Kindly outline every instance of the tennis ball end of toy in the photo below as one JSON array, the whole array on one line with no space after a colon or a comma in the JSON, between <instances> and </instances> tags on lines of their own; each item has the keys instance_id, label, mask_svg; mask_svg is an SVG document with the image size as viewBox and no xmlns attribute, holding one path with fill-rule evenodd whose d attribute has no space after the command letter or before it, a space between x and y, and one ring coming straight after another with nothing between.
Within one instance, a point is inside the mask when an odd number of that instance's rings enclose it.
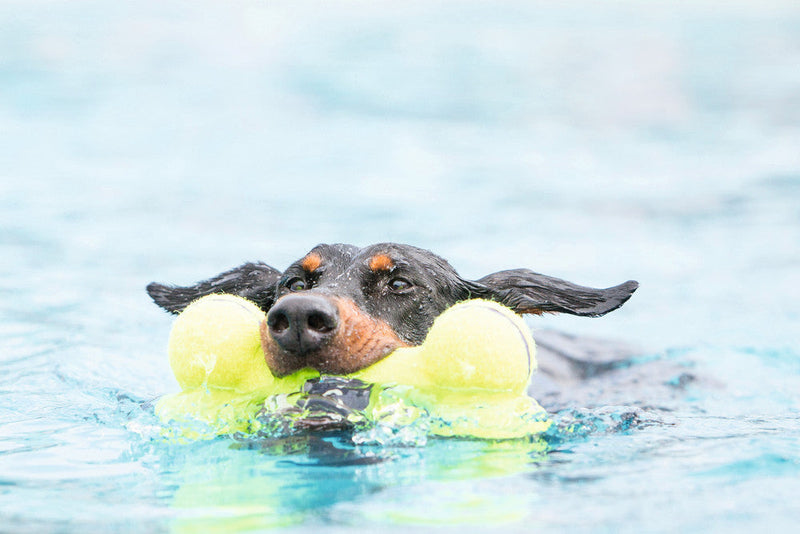
<instances>
[{"instance_id":1,"label":"tennis ball end of toy","mask_svg":"<svg viewBox=\"0 0 800 534\"><path fill-rule=\"evenodd\" d=\"M248 300L230 295L211 295L194 301L176 318L171 331L168 344L169 362L175 377L183 390L190 390L202 388L249 391L269 384L274 379L266 364L261 346L259 327L265 316L264 312Z\"/></svg>"},{"instance_id":2,"label":"tennis ball end of toy","mask_svg":"<svg viewBox=\"0 0 800 534\"><path fill-rule=\"evenodd\" d=\"M455 387L470 387L494 390L521 391L526 388L536 365L535 354L535 343L526 324L521 317L508 308L494 302L483 300L470 300L456 305L438 318L431 329L423 345L424 356L428 362L425 368L427 376L434 382Z\"/></svg>"},{"instance_id":3,"label":"tennis ball end of toy","mask_svg":"<svg viewBox=\"0 0 800 534\"><path fill-rule=\"evenodd\" d=\"M368 381L387 382L454 389L476 389L513 392L522 392L526 389L536 365L534 341L527 326L521 318L510 309L494 302L483 300L470 300L453 306L437 318L421 346L398 349L388 357L356 375Z\"/></svg>"}]
</instances>

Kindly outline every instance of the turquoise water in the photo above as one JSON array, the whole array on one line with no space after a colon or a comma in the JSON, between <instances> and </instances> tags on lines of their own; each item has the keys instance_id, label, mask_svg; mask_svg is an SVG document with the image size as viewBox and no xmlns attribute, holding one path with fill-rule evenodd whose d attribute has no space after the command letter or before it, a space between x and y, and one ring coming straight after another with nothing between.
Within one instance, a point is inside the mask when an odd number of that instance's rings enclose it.
<instances>
[{"instance_id":1,"label":"turquoise water","mask_svg":"<svg viewBox=\"0 0 800 534\"><path fill-rule=\"evenodd\" d=\"M701 2L677 7L667 3L417 2L374 5L363 3L10 1L0 4L0 532L255 530L281 526L292 532L407 531L410 526L443 531L787 531L797 527L800 511L800 150L800 10L791 2ZM558 412L544 452L534 444L430 439L423 447L357 445L340 435L247 446L230 439L188 444L164 443L150 401L177 389L165 357L170 318L154 307L142 289L152 280L188 283L256 258L282 268L319 242L368 243L387 240L407 242L440 252L466 277L521 266L589 285L607 286L635 277L642 287L624 308L602 319L529 318L531 328L618 339L638 347L637 371L656 361L685 369L698 379L683 385L679 375L648 376L666 389L600 387L591 406L569 406Z\"/></svg>"}]
</instances>

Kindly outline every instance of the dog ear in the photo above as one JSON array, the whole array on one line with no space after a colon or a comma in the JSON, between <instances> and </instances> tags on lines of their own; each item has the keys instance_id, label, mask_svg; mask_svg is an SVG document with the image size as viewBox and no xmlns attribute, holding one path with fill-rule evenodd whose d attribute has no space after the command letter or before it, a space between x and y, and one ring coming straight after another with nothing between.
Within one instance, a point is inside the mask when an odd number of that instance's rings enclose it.
<instances>
[{"instance_id":1,"label":"dog ear","mask_svg":"<svg viewBox=\"0 0 800 534\"><path fill-rule=\"evenodd\" d=\"M493 273L474 282L469 282L468 287L472 297L486 298L504 304L519 314L541 314L545 312L566 313L579 316L599 317L618 308L627 301L638 287L638 282L631 281L606 289L599 289L581 286L564 280L536 273L527 269L515 269Z\"/></svg>"},{"instance_id":2,"label":"dog ear","mask_svg":"<svg viewBox=\"0 0 800 534\"><path fill-rule=\"evenodd\" d=\"M220 274L213 278L185 287L165 285L153 282L147 286L147 291L156 304L168 311L176 314L180 312L196 299L207 295L221 293L241 296L254 302L262 309L266 311L273 305L277 283L282 273L274 268L263 263L247 263Z\"/></svg>"}]
</instances>

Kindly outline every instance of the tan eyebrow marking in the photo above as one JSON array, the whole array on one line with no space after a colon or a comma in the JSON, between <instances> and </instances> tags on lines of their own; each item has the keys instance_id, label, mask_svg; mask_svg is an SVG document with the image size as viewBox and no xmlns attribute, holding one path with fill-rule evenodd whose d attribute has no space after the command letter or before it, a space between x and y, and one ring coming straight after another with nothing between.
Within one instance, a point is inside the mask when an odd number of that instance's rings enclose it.
<instances>
[{"instance_id":1,"label":"tan eyebrow marking","mask_svg":"<svg viewBox=\"0 0 800 534\"><path fill-rule=\"evenodd\" d=\"M377 254L371 258L369 262L369 268L373 271L390 271L394 267L394 263L392 259L386 254Z\"/></svg>"},{"instance_id":2,"label":"tan eyebrow marking","mask_svg":"<svg viewBox=\"0 0 800 534\"><path fill-rule=\"evenodd\" d=\"M319 268L322 262L322 258L318 253L312 252L307 255L301 262L301 265L304 270L310 273L314 272L315 270Z\"/></svg>"}]
</instances>

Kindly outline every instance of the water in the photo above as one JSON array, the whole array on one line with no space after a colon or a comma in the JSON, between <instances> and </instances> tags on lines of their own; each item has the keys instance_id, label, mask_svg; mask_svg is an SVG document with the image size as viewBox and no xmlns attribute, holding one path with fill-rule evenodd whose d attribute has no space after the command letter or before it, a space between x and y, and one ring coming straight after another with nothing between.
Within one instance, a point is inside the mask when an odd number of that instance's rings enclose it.
<instances>
[{"instance_id":1,"label":"water","mask_svg":"<svg viewBox=\"0 0 800 534\"><path fill-rule=\"evenodd\" d=\"M645 4L425 2L380 5L255 2L58 2L10 0L0 10L0 531L240 531L282 526L291 531L407 530L409 525L443 531L737 531L794 529L800 516L800 338L800 10L792 2ZM527 442L429 440L423 448L358 445L339 435L272 442L249 448L232 439L178 445L157 440L149 401L177 389L166 362L165 346L171 320L150 303L142 288L151 280L189 283L254 258L284 267L318 242L368 243L389 240L408 242L440 252L467 277L521 265L588 285L607 286L635 277L642 286L627 306L603 319L531 318L530 327L620 339L639 347L642 372L652 360L680 367L699 379L683 385L679 375L649 377L670 391L614 388L596 392L597 405L562 408L544 453Z\"/></svg>"}]
</instances>

